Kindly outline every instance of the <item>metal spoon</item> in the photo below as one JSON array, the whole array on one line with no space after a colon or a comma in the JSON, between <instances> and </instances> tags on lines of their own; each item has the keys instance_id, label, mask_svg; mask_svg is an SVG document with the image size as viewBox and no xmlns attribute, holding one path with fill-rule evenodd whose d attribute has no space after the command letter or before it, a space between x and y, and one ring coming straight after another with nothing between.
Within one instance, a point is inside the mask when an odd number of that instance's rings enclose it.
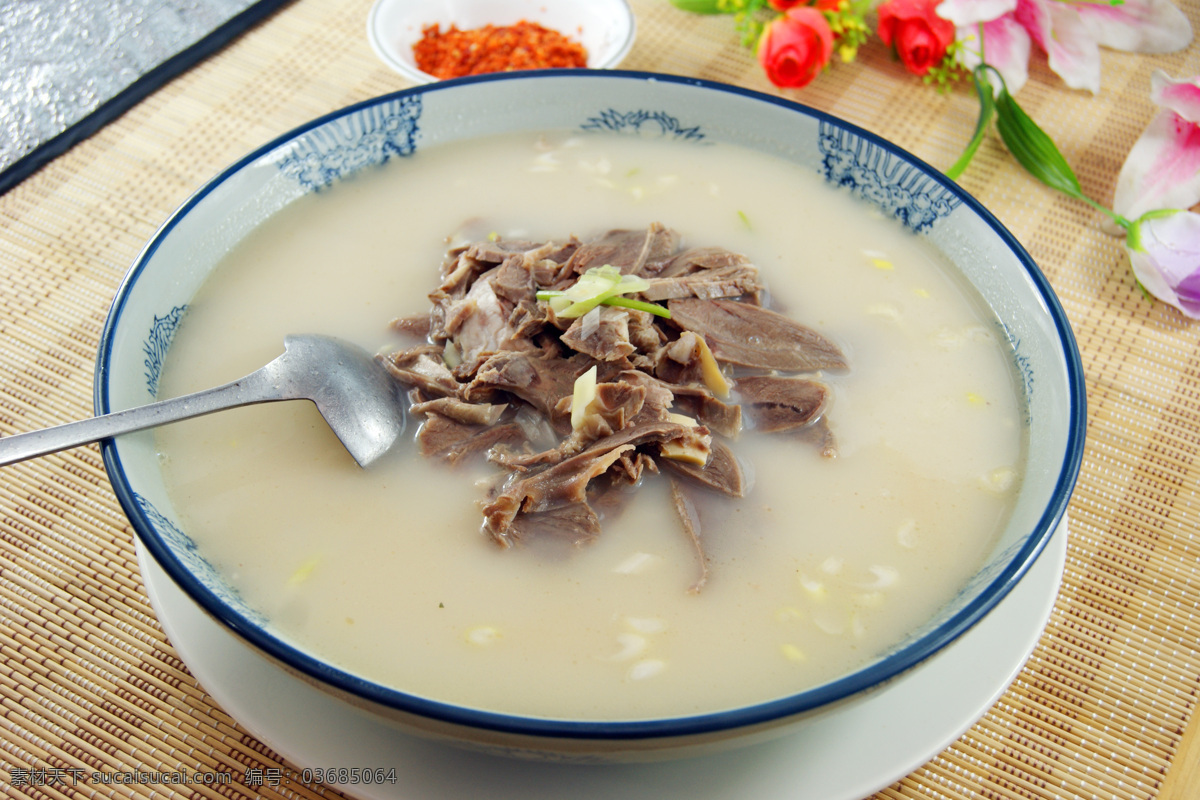
<instances>
[{"instance_id":1,"label":"metal spoon","mask_svg":"<svg viewBox=\"0 0 1200 800\"><path fill-rule=\"evenodd\" d=\"M283 400L306 399L313 401L332 430L360 466L366 467L386 453L403 433L407 422L400 388L383 367L360 347L323 335L295 335L284 338L285 353L260 369L236 381L212 389L38 431L23 433L0 439L0 467L17 462L115 436L244 405Z\"/></svg>"}]
</instances>

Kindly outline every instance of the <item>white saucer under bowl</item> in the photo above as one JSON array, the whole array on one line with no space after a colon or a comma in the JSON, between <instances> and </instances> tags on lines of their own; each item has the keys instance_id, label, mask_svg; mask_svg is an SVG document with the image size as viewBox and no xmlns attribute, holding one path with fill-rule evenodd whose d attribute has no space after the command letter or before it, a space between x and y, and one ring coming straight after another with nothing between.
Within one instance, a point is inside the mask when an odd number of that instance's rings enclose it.
<instances>
[{"instance_id":1,"label":"white saucer under bowl","mask_svg":"<svg viewBox=\"0 0 1200 800\"><path fill-rule=\"evenodd\" d=\"M800 723L794 733L772 741L701 758L642 764L579 765L518 761L455 748L410 736L284 672L248 647L203 612L138 545L138 559L152 606L181 659L219 705L248 731L301 770L281 777L294 785L313 775L302 770L330 770L346 779L337 788L366 800L436 800L470 797L510 800L649 798L772 800L857 800L896 782L947 747L989 710L1017 676L1038 641L1057 597L1067 551L1067 524L1064 519L1026 577L981 622L940 653L861 702Z\"/></svg>"}]
</instances>

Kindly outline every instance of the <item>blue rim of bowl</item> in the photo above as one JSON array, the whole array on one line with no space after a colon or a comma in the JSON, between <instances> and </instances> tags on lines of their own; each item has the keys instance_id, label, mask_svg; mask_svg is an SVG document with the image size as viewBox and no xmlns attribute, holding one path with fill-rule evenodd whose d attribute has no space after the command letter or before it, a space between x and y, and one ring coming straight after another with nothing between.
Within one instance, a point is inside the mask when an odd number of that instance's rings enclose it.
<instances>
[{"instance_id":1,"label":"blue rim of bowl","mask_svg":"<svg viewBox=\"0 0 1200 800\"><path fill-rule=\"evenodd\" d=\"M391 99L429 92L448 91L465 84L562 78L650 81L737 95L778 106L842 128L917 166L979 216L1019 259L1051 317L1063 349L1070 403L1067 444L1052 497L1035 527L1011 561L972 602L936 628L883 659L839 679L787 696L741 708L659 719L602 721L582 721L523 716L473 709L419 697L375 684L315 659L230 610L174 557L135 498L114 445L109 439L102 443L104 464L117 497L144 546L171 577L206 612L268 656L334 688L388 708L449 724L535 738L627 742L697 736L775 723L852 696L902 674L950 644L1000 602L1028 571L1064 517L1082 462L1086 428L1086 397L1082 363L1072 330L1058 298L1039 267L1009 231L973 197L940 172L898 146L848 122L790 100L716 82L655 73L613 70L545 70L463 78L415 87L355 104L305 123L244 156L199 189L173 213L142 250L117 291L101 335L95 370L94 401L97 415L109 411L108 380L114 333L132 288L158 246L187 213L230 176L300 134L338 118Z\"/></svg>"}]
</instances>

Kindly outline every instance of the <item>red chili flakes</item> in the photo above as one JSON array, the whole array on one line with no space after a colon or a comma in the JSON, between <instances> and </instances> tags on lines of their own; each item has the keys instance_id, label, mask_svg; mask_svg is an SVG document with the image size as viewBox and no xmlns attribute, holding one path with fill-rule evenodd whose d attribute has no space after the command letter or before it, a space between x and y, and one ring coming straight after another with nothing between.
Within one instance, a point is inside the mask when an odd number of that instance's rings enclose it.
<instances>
[{"instance_id":1,"label":"red chili flakes","mask_svg":"<svg viewBox=\"0 0 1200 800\"><path fill-rule=\"evenodd\" d=\"M585 48L557 31L523 20L511 26L488 25L475 29L461 30L453 25L443 33L438 23L423 28L423 38L413 46L416 65L422 71L440 79L504 71L560 67L585 67L587 56Z\"/></svg>"}]
</instances>

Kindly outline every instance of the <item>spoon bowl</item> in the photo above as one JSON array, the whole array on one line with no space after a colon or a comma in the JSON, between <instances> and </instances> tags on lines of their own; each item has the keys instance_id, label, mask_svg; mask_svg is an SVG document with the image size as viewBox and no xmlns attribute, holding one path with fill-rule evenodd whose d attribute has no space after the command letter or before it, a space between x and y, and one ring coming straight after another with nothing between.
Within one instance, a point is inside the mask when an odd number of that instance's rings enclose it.
<instances>
[{"instance_id":1,"label":"spoon bowl","mask_svg":"<svg viewBox=\"0 0 1200 800\"><path fill-rule=\"evenodd\" d=\"M0 467L111 437L245 405L285 400L310 399L342 444L361 467L367 467L389 451L406 430L406 416L400 388L383 367L362 348L333 337L309 334L286 336L284 353L263 367L238 380L211 389L63 425L0 439Z\"/></svg>"}]
</instances>

